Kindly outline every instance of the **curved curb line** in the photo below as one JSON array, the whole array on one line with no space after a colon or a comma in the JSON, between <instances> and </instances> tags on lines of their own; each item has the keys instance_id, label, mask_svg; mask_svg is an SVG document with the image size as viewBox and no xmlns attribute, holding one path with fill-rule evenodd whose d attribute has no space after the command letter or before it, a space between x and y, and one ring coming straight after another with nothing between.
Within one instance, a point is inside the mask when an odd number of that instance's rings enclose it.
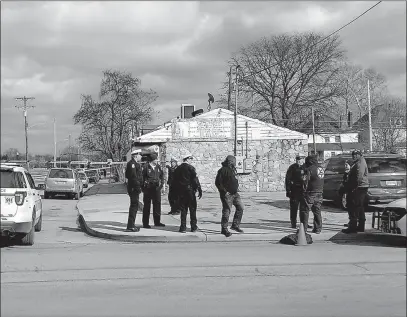
<instances>
[{"instance_id":1,"label":"curved curb line","mask_svg":"<svg viewBox=\"0 0 408 317\"><path fill-rule=\"evenodd\" d=\"M77 204L76 208L78 212L78 217L77 222L81 230L90 236L109 240L113 240L125 242L138 243L154 243L177 242L205 242L207 237L203 238L196 236L183 236L177 237L155 236L136 236L132 237L120 235L111 234L98 231L93 229L89 227L80 211Z\"/></svg>"}]
</instances>

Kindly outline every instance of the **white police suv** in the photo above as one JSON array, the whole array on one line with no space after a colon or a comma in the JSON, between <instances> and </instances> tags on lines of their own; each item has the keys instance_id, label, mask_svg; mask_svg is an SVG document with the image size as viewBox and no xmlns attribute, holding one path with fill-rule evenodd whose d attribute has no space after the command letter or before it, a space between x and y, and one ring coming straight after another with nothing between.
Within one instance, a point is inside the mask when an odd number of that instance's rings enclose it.
<instances>
[{"instance_id":1,"label":"white police suv","mask_svg":"<svg viewBox=\"0 0 408 317\"><path fill-rule=\"evenodd\" d=\"M6 237L19 239L23 245L34 245L34 231L41 231L42 225L42 202L39 190L38 191L32 177L25 168L18 164L6 163L0 163L1 198L1 214L0 229L2 237Z\"/></svg>"}]
</instances>

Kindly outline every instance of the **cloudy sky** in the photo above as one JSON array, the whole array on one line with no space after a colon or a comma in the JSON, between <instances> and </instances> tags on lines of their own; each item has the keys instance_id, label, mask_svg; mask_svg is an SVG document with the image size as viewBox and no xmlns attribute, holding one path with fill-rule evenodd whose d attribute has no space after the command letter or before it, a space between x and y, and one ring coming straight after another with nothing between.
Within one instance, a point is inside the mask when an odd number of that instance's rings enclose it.
<instances>
[{"instance_id":1,"label":"cloudy sky","mask_svg":"<svg viewBox=\"0 0 408 317\"><path fill-rule=\"evenodd\" d=\"M328 34L350 21L376 3L351 1L343 2L322 1L318 2L273 1L223 2L214 1L202 2L183 1L179 2L79 2L48 1L27 2L1 1L1 146L2 152L11 147L16 147L24 152L24 126L22 112L14 107L19 103L13 98L23 96L32 96L36 98L28 104L36 106L28 112L30 153L40 154L53 153L53 117L57 119L57 137L60 147L68 146L65 140L70 133L74 139L80 134L80 127L73 125L72 117L80 107L80 93L91 94L97 98L103 69L110 68L129 71L142 80L142 86L156 90L159 96L154 106L160 113L153 123L159 124L180 114L180 103L194 103L196 107L207 109L207 91L217 97L227 69L226 62L235 50L264 36L286 32L318 31ZM351 62L376 69L387 77L389 90L392 94L406 98L406 1L384 1L360 19L339 33Z\"/></svg>"}]
</instances>

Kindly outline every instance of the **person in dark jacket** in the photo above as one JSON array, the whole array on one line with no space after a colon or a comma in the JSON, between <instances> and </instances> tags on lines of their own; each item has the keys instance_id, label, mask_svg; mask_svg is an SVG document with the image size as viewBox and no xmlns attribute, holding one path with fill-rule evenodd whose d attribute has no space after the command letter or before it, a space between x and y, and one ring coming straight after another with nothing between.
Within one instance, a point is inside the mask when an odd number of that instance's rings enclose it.
<instances>
[{"instance_id":1,"label":"person in dark jacket","mask_svg":"<svg viewBox=\"0 0 408 317\"><path fill-rule=\"evenodd\" d=\"M181 214L180 218L181 222L179 230L180 233L186 233L186 227L188 209L190 212L190 216L191 232L195 232L198 231L196 213L197 205L196 194L198 191L198 198L202 199L202 191L200 183L197 176L195 168L191 165L194 157L190 153L186 153L183 157L183 163L178 166L174 172L171 186L174 194L176 196L178 207L180 210Z\"/></svg>"},{"instance_id":2,"label":"person in dark jacket","mask_svg":"<svg viewBox=\"0 0 408 317\"><path fill-rule=\"evenodd\" d=\"M215 184L219 192L222 205L221 234L223 234L227 237L231 236L231 233L228 229L229 218L232 207L233 204L236 209L231 227L231 229L239 233L244 233L240 226L244 208L238 190L239 184L236 175L236 159L233 155L228 155L219 170L216 177Z\"/></svg>"},{"instance_id":3,"label":"person in dark jacket","mask_svg":"<svg viewBox=\"0 0 408 317\"><path fill-rule=\"evenodd\" d=\"M351 218L349 223L348 228L342 230L342 232L347 233L365 232L365 206L367 198L367 194L369 186L368 173L368 168L365 160L361 152L357 150L352 152L352 156L354 163L351 168L349 173L348 180L348 185L351 198L353 202L350 215Z\"/></svg>"},{"instance_id":4,"label":"person in dark jacket","mask_svg":"<svg viewBox=\"0 0 408 317\"><path fill-rule=\"evenodd\" d=\"M346 194L346 207L350 222L351 217L352 201L352 196L349 190L348 181L350 169L350 162L346 160L344 166L345 171L344 172L342 182L339 189L339 195L340 199L343 199L343 195ZM344 226L348 227L349 223L344 225Z\"/></svg>"},{"instance_id":5,"label":"person in dark jacket","mask_svg":"<svg viewBox=\"0 0 408 317\"><path fill-rule=\"evenodd\" d=\"M131 160L127 164L126 168L125 175L127 179L127 191L130 198L130 203L128 219L127 227L126 232L138 232L140 229L135 227L135 222L137 211L139 207L139 196L141 192L142 182L142 174L141 167L139 163L141 159L141 149L131 151Z\"/></svg>"},{"instance_id":6,"label":"person in dark jacket","mask_svg":"<svg viewBox=\"0 0 408 317\"><path fill-rule=\"evenodd\" d=\"M149 224L150 216L150 209L152 203L153 205L153 213L154 225L158 227L164 227L165 225L160 222L161 218L161 190L164 184L164 174L162 169L158 163L156 153L152 153L149 157L149 162L145 166L142 173L143 179L143 201L144 205L143 210L143 216L142 220L143 224L143 228L152 228Z\"/></svg>"},{"instance_id":7,"label":"person in dark jacket","mask_svg":"<svg viewBox=\"0 0 408 317\"><path fill-rule=\"evenodd\" d=\"M304 156L300 154L296 154L296 163L290 165L287 171L285 179L286 197L290 198L290 219L292 228L296 228L297 217L300 201L302 197L302 183Z\"/></svg>"},{"instance_id":8,"label":"person in dark jacket","mask_svg":"<svg viewBox=\"0 0 408 317\"><path fill-rule=\"evenodd\" d=\"M168 178L167 183L169 187L168 198L169 203L171 208L170 212L168 214L176 215L181 213L179 212L177 205L177 197L174 193L174 191L172 187L173 176L174 172L178 166L177 161L174 157L172 157L170 162L171 166L166 166L168 170Z\"/></svg>"},{"instance_id":9,"label":"person in dark jacket","mask_svg":"<svg viewBox=\"0 0 408 317\"><path fill-rule=\"evenodd\" d=\"M313 228L312 232L317 234L321 233L322 227L321 207L323 199L324 173L324 168L318 165L318 161L316 156L308 156L305 160L305 168L303 178L303 193L302 198L300 204L300 214L299 214L301 223L304 225L305 232L307 231L308 225L309 211L312 210L314 217L313 224Z\"/></svg>"}]
</instances>

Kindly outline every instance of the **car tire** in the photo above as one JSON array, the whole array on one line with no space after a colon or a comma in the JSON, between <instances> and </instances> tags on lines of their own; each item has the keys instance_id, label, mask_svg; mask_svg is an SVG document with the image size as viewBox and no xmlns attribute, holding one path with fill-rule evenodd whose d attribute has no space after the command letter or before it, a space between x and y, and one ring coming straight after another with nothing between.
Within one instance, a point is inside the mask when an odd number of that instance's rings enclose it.
<instances>
[{"instance_id":1,"label":"car tire","mask_svg":"<svg viewBox=\"0 0 408 317\"><path fill-rule=\"evenodd\" d=\"M32 226L30 232L23 236L21 240L21 244L23 245L27 245L31 246L34 244L34 240L35 224L34 226L35 220L35 213L34 211L32 222Z\"/></svg>"},{"instance_id":2,"label":"car tire","mask_svg":"<svg viewBox=\"0 0 408 317\"><path fill-rule=\"evenodd\" d=\"M80 194L78 192L74 194L74 198L75 200L79 200L79 198Z\"/></svg>"},{"instance_id":3,"label":"car tire","mask_svg":"<svg viewBox=\"0 0 408 317\"><path fill-rule=\"evenodd\" d=\"M42 229L42 212L37 223L35 226L35 230L36 232L40 232Z\"/></svg>"}]
</instances>

